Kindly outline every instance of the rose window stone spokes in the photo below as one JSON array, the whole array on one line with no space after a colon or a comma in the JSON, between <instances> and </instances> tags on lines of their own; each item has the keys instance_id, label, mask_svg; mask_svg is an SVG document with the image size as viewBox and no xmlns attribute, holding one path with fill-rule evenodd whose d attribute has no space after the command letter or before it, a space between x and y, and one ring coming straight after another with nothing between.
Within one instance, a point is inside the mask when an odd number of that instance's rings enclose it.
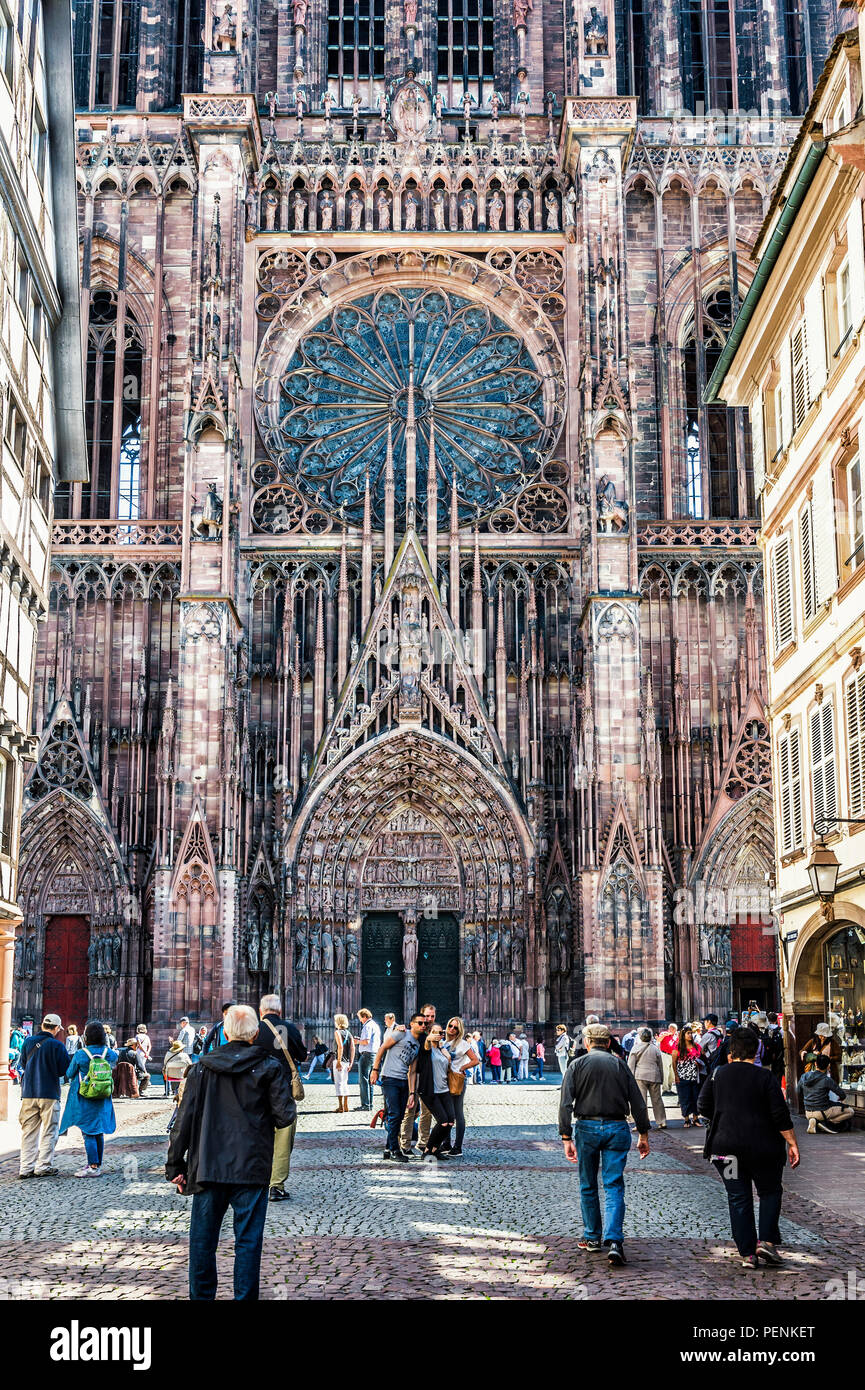
<instances>
[{"instance_id":1,"label":"rose window stone spokes","mask_svg":"<svg viewBox=\"0 0 865 1390\"><path fill-rule=\"evenodd\" d=\"M388 427L393 449L396 517L401 521L405 514L406 446L410 369L413 364L416 432L416 497L420 514L425 514L431 433L434 437L439 523L447 525L453 479L456 483L461 523L492 511L514 496L538 470L553 442L545 417L542 373L520 335L483 304L437 288L408 286L371 293L335 308L300 340L280 380L279 428L268 432L268 447L283 476L313 505L356 525L362 522L365 485L368 476L374 525L383 523Z\"/></svg>"}]
</instances>

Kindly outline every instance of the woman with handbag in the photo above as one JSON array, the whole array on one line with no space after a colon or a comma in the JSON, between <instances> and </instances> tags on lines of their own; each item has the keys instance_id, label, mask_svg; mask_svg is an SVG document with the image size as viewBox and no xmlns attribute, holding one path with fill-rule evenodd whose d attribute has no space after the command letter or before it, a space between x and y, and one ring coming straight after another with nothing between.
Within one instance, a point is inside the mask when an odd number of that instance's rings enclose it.
<instances>
[{"instance_id":1,"label":"woman with handbag","mask_svg":"<svg viewBox=\"0 0 865 1390\"><path fill-rule=\"evenodd\" d=\"M112 1100L113 1084L111 1070L118 1060L118 1053L109 1048L104 1026L98 1022L89 1022L86 1027L82 1047L72 1055L66 1076L70 1084L59 1132L62 1136L72 1127L78 1127L84 1139L87 1161L85 1167L75 1173L75 1177L92 1177L101 1175L105 1134L113 1133L117 1126Z\"/></svg>"},{"instance_id":2,"label":"woman with handbag","mask_svg":"<svg viewBox=\"0 0 865 1390\"><path fill-rule=\"evenodd\" d=\"M692 1025L686 1024L680 1029L675 1047L671 1055L678 1097L685 1129L693 1126L702 1127L697 1112L697 1103L702 1079L705 1075L705 1068L700 1049L695 1040Z\"/></svg>"},{"instance_id":3,"label":"woman with handbag","mask_svg":"<svg viewBox=\"0 0 865 1390\"><path fill-rule=\"evenodd\" d=\"M355 1058L355 1044L349 1028L349 1019L343 1014L337 1014L335 1018L335 1027L332 1072L337 1099L336 1113L348 1113L349 1073Z\"/></svg>"},{"instance_id":4,"label":"woman with handbag","mask_svg":"<svg viewBox=\"0 0 865 1390\"><path fill-rule=\"evenodd\" d=\"M441 1160L450 1157L444 1146L455 1119L454 1104L449 1085L450 1055L443 1045L443 1027L434 1022L429 1029L423 1046L418 1054L415 1065L415 1090L431 1113L436 1122L430 1133L428 1142L421 1156L422 1160L429 1156Z\"/></svg>"},{"instance_id":5,"label":"woman with handbag","mask_svg":"<svg viewBox=\"0 0 865 1390\"><path fill-rule=\"evenodd\" d=\"M468 1071L479 1064L479 1056L473 1039L465 1037L465 1026L461 1017L455 1015L447 1023L443 1045L450 1058L448 1078L449 1090L453 1104L455 1118L452 1149L450 1145L451 1134L448 1135L447 1148L452 1156L462 1157L465 1128L464 1104L466 1076Z\"/></svg>"}]
</instances>

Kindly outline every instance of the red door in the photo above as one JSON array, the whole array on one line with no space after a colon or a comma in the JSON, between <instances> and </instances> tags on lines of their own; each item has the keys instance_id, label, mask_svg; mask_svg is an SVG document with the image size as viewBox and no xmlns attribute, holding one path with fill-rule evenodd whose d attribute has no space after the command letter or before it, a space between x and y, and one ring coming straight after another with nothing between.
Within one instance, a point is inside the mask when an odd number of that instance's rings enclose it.
<instances>
[{"instance_id":1,"label":"red door","mask_svg":"<svg viewBox=\"0 0 865 1390\"><path fill-rule=\"evenodd\" d=\"M89 922L85 915L49 917L46 928L44 964L43 1013L53 1012L59 1015L65 1028L74 1022L81 1033L87 1020Z\"/></svg>"}]
</instances>

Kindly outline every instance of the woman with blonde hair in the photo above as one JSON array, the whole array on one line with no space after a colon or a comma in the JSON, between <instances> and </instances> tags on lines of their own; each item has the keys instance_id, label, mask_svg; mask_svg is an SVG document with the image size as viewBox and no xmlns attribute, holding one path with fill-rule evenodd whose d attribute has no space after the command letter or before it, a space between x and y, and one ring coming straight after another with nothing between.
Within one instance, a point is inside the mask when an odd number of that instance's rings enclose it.
<instances>
[{"instance_id":1,"label":"woman with blonde hair","mask_svg":"<svg viewBox=\"0 0 865 1390\"><path fill-rule=\"evenodd\" d=\"M449 1088L454 1111L455 1123L444 1144L452 1156L462 1157L465 1126L464 1104L466 1073L479 1064L479 1057L473 1037L466 1038L464 1021L460 1016L451 1017L446 1026L443 1046L450 1058ZM452 1134L454 1147L449 1147Z\"/></svg>"},{"instance_id":2,"label":"woman with blonde hair","mask_svg":"<svg viewBox=\"0 0 865 1390\"><path fill-rule=\"evenodd\" d=\"M332 1073L338 1103L335 1113L348 1113L349 1072L355 1058L355 1043L350 1031L348 1016L338 1013L335 1017L335 1028L333 1052Z\"/></svg>"}]
</instances>

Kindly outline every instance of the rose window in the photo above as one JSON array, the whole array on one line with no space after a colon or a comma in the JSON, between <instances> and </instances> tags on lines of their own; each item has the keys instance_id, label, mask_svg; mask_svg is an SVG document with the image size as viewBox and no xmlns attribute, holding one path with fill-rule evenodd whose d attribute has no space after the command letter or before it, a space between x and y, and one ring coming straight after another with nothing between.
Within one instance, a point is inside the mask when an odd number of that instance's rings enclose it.
<instances>
[{"instance_id":1,"label":"rose window","mask_svg":"<svg viewBox=\"0 0 865 1390\"><path fill-rule=\"evenodd\" d=\"M354 525L361 524L368 477L374 525L383 523L388 427L392 438L396 518L404 520L406 488L406 434L410 388L410 357L413 352L416 435L416 501L419 522L426 518L430 436L434 434L439 525L447 526L454 479L461 523L498 509L536 475L555 443L559 421L554 423L544 397L544 368L536 362L521 334L485 305L437 288L408 286L383 289L340 305L299 337L294 351L275 377L265 377L257 394L258 419L264 442L284 481L296 487L309 504Z\"/></svg>"}]
</instances>

